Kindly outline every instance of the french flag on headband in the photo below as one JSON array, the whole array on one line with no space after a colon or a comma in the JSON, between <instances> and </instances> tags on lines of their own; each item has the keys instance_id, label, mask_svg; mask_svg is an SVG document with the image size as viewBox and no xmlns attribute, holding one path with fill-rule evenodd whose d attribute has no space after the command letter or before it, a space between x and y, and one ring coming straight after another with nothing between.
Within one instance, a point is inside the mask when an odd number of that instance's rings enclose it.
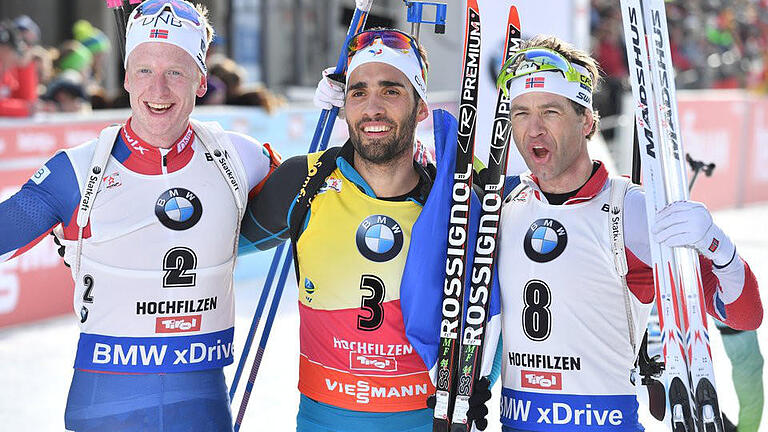
<instances>
[{"instance_id":1,"label":"french flag on headband","mask_svg":"<svg viewBox=\"0 0 768 432\"><path fill-rule=\"evenodd\" d=\"M168 39L168 34L169 34L167 29L154 29L150 31L150 33L149 37L151 38Z\"/></svg>"},{"instance_id":2,"label":"french flag on headband","mask_svg":"<svg viewBox=\"0 0 768 432\"><path fill-rule=\"evenodd\" d=\"M545 77L530 77L526 79L525 89L533 88L544 88L545 81Z\"/></svg>"}]
</instances>

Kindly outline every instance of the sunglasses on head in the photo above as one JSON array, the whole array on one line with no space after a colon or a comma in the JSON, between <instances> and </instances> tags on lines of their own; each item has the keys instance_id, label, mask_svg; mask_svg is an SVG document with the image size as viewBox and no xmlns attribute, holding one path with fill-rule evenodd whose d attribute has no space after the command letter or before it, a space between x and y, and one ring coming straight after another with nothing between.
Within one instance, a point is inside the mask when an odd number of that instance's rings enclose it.
<instances>
[{"instance_id":1,"label":"sunglasses on head","mask_svg":"<svg viewBox=\"0 0 768 432\"><path fill-rule=\"evenodd\" d=\"M422 73L422 77L426 83L427 77L427 71L418 49L418 45L415 39L406 33L392 29L383 29L381 30L369 30L361 32L352 37L347 47L347 58L348 65L355 53L364 49L373 44L376 39L380 39L381 43L390 48L401 50L413 50L418 61Z\"/></svg>"},{"instance_id":2,"label":"sunglasses on head","mask_svg":"<svg viewBox=\"0 0 768 432\"><path fill-rule=\"evenodd\" d=\"M536 47L523 50L518 52L503 65L502 70L497 80L497 87L501 88L508 97L509 81L519 77L542 71L554 71L562 73L567 81L579 83L587 87L592 92L592 80L588 75L580 73L573 66L566 58L559 53L547 48ZM515 63L522 58L522 61L514 68Z\"/></svg>"},{"instance_id":3,"label":"sunglasses on head","mask_svg":"<svg viewBox=\"0 0 768 432\"><path fill-rule=\"evenodd\" d=\"M173 15L178 19L187 21L196 26L201 26L203 22L202 17L192 4L182 0L147 0L140 4L136 9L136 18L143 16L155 16L166 10L170 10Z\"/></svg>"}]
</instances>

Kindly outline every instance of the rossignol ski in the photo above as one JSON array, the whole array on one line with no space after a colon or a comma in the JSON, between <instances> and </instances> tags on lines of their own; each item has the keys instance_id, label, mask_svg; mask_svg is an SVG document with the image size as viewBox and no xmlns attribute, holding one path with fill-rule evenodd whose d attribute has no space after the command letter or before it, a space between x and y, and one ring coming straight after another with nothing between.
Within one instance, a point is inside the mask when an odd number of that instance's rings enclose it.
<instances>
[{"instance_id":1,"label":"rossignol ski","mask_svg":"<svg viewBox=\"0 0 768 432\"><path fill-rule=\"evenodd\" d=\"M451 432L468 432L471 427L467 414L475 380L480 377L489 302L493 281L494 268L496 263L498 230L505 185L511 127L509 115L510 101L506 89L499 89L495 108L488 162L484 177L485 183L477 238L472 267L470 291L465 316L458 362L458 380L455 396L454 408L451 420ZM522 42L520 22L516 6L511 6L509 10L504 51L504 63L518 51Z\"/></svg>"},{"instance_id":2,"label":"rossignol ski","mask_svg":"<svg viewBox=\"0 0 768 432\"><path fill-rule=\"evenodd\" d=\"M467 0L464 50L458 126L457 152L451 203L446 266L446 275L444 284L438 353L436 393L436 402L433 423L433 432L447 432L451 424L449 414L453 411L453 399L457 378L457 364L459 348L459 335L461 328L466 265L473 169L474 147L480 61L481 30L479 9L476 0Z\"/></svg>"},{"instance_id":3,"label":"rossignol ski","mask_svg":"<svg viewBox=\"0 0 768 432\"><path fill-rule=\"evenodd\" d=\"M635 115L641 155L649 231L658 211L668 204L689 198L686 169L683 152L666 18L664 0L621 0L622 13L633 95L635 102ZM650 241L653 266L656 299L662 334L663 353L665 360L665 381L668 416L672 430L676 432L723 432L723 426L715 387L698 254L691 248L668 248Z\"/></svg>"}]
</instances>

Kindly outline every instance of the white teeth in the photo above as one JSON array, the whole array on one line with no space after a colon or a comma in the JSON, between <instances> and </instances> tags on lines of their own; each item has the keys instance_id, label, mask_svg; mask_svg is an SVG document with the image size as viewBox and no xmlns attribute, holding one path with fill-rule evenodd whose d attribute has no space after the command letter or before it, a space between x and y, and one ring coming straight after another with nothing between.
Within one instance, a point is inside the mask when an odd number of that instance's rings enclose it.
<instances>
[{"instance_id":1,"label":"white teeth","mask_svg":"<svg viewBox=\"0 0 768 432\"><path fill-rule=\"evenodd\" d=\"M368 126L364 128L364 132L385 132L390 130L391 128L387 126Z\"/></svg>"},{"instance_id":2,"label":"white teeth","mask_svg":"<svg viewBox=\"0 0 768 432\"><path fill-rule=\"evenodd\" d=\"M147 104L150 108L158 110L161 110L169 108L172 105L170 104L160 104L150 103L148 102Z\"/></svg>"}]
</instances>

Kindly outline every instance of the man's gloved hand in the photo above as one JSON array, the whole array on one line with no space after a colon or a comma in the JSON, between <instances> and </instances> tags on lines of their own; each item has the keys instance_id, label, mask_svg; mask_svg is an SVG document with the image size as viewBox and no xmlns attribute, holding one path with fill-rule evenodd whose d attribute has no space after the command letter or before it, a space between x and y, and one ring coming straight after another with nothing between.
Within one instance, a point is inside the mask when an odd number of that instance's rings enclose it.
<instances>
[{"instance_id":1,"label":"man's gloved hand","mask_svg":"<svg viewBox=\"0 0 768 432\"><path fill-rule=\"evenodd\" d=\"M344 104L344 91L345 83L338 81L339 77L333 74L335 67L326 68L322 73L323 76L319 82L316 89L313 101L316 107L329 110L335 106L341 108Z\"/></svg>"},{"instance_id":2,"label":"man's gloved hand","mask_svg":"<svg viewBox=\"0 0 768 432\"><path fill-rule=\"evenodd\" d=\"M712 217L705 205L694 201L678 201L668 205L657 213L656 220L653 226L652 231L654 241L669 247L693 247L701 254L710 259L716 266L721 267L728 265L735 255L735 246L723 231L713 222Z\"/></svg>"},{"instance_id":3,"label":"man's gloved hand","mask_svg":"<svg viewBox=\"0 0 768 432\"><path fill-rule=\"evenodd\" d=\"M488 424L486 417L489 411L485 403L491 399L490 382L487 377L483 377L475 381L472 394L469 399L469 408L467 414L468 421L475 424L478 430L484 431ZM427 408L434 409L436 405L436 396L432 395L427 398Z\"/></svg>"},{"instance_id":4,"label":"man's gloved hand","mask_svg":"<svg viewBox=\"0 0 768 432\"><path fill-rule=\"evenodd\" d=\"M54 242L57 246L57 251L60 256L61 256L65 266L70 267L65 258L65 251L66 249L64 245L62 245L60 241L53 231L50 232L54 239Z\"/></svg>"},{"instance_id":5,"label":"man's gloved hand","mask_svg":"<svg viewBox=\"0 0 768 432\"><path fill-rule=\"evenodd\" d=\"M488 409L485 403L491 399L490 382L487 377L483 377L475 381L473 392L469 400L469 407L467 415L470 422L474 422L477 429L482 431L486 429L488 422L486 418L488 414Z\"/></svg>"}]
</instances>

